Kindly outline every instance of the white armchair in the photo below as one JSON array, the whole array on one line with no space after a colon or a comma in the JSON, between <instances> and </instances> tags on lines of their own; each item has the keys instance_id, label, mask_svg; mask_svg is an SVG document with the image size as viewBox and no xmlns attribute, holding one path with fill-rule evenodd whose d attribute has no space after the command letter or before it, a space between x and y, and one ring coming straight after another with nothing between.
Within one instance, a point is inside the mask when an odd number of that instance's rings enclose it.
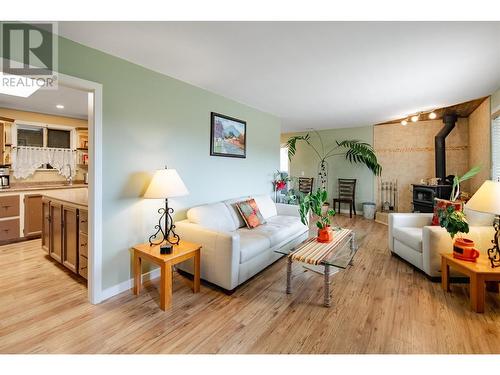
<instances>
[{"instance_id":1,"label":"white armchair","mask_svg":"<svg viewBox=\"0 0 500 375\"><path fill-rule=\"evenodd\" d=\"M389 215L389 223L388 232L389 248L392 253L396 254L424 272L429 276L433 278L440 277L440 253L451 252L453 242L450 236L445 229L438 226L431 226L432 214L408 213L396 213ZM492 226L494 216L466 210L465 211L469 224L470 231L466 236L475 242L475 246L480 252L482 256L487 256L487 250L491 245L491 239L493 238L494 230Z\"/></svg>"}]
</instances>

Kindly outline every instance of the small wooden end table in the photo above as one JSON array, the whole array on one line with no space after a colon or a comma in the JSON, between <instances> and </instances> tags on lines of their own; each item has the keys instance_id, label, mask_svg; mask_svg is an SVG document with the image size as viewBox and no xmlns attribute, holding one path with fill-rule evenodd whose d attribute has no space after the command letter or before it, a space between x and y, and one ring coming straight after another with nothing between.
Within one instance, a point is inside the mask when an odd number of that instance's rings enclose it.
<instances>
[{"instance_id":1,"label":"small wooden end table","mask_svg":"<svg viewBox=\"0 0 500 375\"><path fill-rule=\"evenodd\" d=\"M442 288L446 291L450 291L449 271L450 267L464 274L470 278L470 302L472 310L478 313L483 313L485 308L485 289L495 292L499 292L500 272L500 268L492 268L488 259L484 254L479 257L476 262L470 262L456 259L451 254L441 254Z\"/></svg>"},{"instance_id":2,"label":"small wooden end table","mask_svg":"<svg viewBox=\"0 0 500 375\"><path fill-rule=\"evenodd\" d=\"M201 245L185 241L181 241L178 245L174 245L172 253L165 255L160 254L160 245L150 246L150 243L139 244L132 247L134 260L134 286L133 291L136 296L140 293L142 286L142 260L147 260L161 267L160 296L160 308L165 311L171 306L172 300L172 266L194 257L194 277L192 282L189 280L190 285L194 293L200 292L200 279Z\"/></svg>"}]
</instances>

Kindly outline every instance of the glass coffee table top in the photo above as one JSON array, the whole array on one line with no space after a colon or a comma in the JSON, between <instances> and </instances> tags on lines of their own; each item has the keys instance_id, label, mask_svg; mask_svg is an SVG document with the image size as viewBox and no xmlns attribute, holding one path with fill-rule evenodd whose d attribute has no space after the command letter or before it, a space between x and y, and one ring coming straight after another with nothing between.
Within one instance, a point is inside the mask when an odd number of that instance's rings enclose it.
<instances>
[{"instance_id":1,"label":"glass coffee table top","mask_svg":"<svg viewBox=\"0 0 500 375\"><path fill-rule=\"evenodd\" d=\"M336 243L324 258L320 264L323 265L327 265L343 269L347 268L351 263L355 254L358 249L355 238L355 233L351 230L349 235L348 235L337 244ZM293 248L289 249L283 248L275 250L276 253L285 255L289 255L299 250L305 246L314 246L319 247L332 245L328 243L323 244L316 241L316 236L310 238ZM335 232L340 232L341 228L333 228L335 240Z\"/></svg>"}]
</instances>

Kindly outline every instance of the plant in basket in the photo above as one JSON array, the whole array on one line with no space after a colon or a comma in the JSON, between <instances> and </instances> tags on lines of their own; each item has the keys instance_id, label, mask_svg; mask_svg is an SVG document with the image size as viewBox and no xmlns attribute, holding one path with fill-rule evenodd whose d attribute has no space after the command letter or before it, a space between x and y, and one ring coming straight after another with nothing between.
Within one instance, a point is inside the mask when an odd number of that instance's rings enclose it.
<instances>
[{"instance_id":1,"label":"plant in basket","mask_svg":"<svg viewBox=\"0 0 500 375\"><path fill-rule=\"evenodd\" d=\"M327 203L327 193L325 189L319 189L314 193L312 192L304 196L304 197L299 206L299 210L302 223L305 225L309 225L309 214L312 213L318 218L316 225L318 228L318 234L317 238L318 242L331 242L333 239L333 232L331 228L331 218L337 213L332 209L323 210L323 206Z\"/></svg>"}]
</instances>

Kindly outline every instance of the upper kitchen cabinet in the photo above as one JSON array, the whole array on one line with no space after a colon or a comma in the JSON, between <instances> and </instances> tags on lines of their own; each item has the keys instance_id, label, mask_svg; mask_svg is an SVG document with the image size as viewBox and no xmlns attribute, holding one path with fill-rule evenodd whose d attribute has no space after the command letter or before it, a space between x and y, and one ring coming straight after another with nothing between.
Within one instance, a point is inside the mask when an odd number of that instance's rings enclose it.
<instances>
[{"instance_id":1,"label":"upper kitchen cabinet","mask_svg":"<svg viewBox=\"0 0 500 375\"><path fill-rule=\"evenodd\" d=\"M5 165L11 165L11 158L12 136L12 126L14 122L14 119L3 117L0 116L0 164Z\"/></svg>"},{"instance_id":2,"label":"upper kitchen cabinet","mask_svg":"<svg viewBox=\"0 0 500 375\"><path fill-rule=\"evenodd\" d=\"M79 167L86 168L88 165L88 128L76 128L77 146L77 163Z\"/></svg>"}]
</instances>

